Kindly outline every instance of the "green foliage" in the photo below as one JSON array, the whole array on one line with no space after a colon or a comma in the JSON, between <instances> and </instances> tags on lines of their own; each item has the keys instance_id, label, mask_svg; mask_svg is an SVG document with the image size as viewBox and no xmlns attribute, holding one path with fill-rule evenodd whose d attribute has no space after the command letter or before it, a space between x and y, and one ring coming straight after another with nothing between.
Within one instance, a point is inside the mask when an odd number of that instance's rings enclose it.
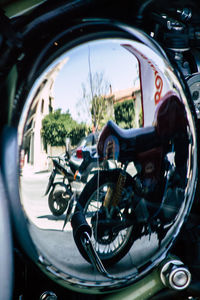
<instances>
[{"instance_id":1,"label":"green foliage","mask_svg":"<svg viewBox=\"0 0 200 300\"><path fill-rule=\"evenodd\" d=\"M114 106L114 110L115 120L118 125L122 128L133 128L134 126L134 118L135 114L134 109L134 100L132 99L130 100L118 103L117 102Z\"/></svg>"},{"instance_id":2,"label":"green foliage","mask_svg":"<svg viewBox=\"0 0 200 300\"><path fill-rule=\"evenodd\" d=\"M64 141L67 134L65 128L63 124L55 121L51 121L53 122L45 122L43 123L42 132L42 136L45 142L45 144L49 144L52 146L61 146L65 144Z\"/></svg>"},{"instance_id":3,"label":"green foliage","mask_svg":"<svg viewBox=\"0 0 200 300\"><path fill-rule=\"evenodd\" d=\"M79 124L74 120L72 118L69 112L68 111L65 113L61 113L61 109L59 109L52 113L51 113L44 118L42 122L42 128L41 132L45 145L50 144L48 145L55 146L64 146L66 137L70 137L71 139L71 144L74 145L85 135L86 128L85 124Z\"/></svg>"},{"instance_id":4,"label":"green foliage","mask_svg":"<svg viewBox=\"0 0 200 300\"><path fill-rule=\"evenodd\" d=\"M69 131L68 137L70 137L71 141L71 145L73 146L77 145L82 138L85 137L87 129L85 124L75 124L77 125L70 130L72 131Z\"/></svg>"}]
</instances>

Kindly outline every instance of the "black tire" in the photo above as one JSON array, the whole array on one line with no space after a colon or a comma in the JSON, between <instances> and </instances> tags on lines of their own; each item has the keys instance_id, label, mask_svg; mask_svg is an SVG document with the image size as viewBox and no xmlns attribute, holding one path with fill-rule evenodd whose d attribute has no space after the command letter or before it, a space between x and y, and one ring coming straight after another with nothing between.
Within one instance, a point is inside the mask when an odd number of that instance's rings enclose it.
<instances>
[{"instance_id":1,"label":"black tire","mask_svg":"<svg viewBox=\"0 0 200 300\"><path fill-rule=\"evenodd\" d=\"M69 194L68 194L62 190L55 191L54 188L50 193L48 199L48 204L51 211L54 216L59 216L63 214L67 208L69 200L71 196L70 192ZM63 198L63 194L65 195Z\"/></svg>"},{"instance_id":2,"label":"black tire","mask_svg":"<svg viewBox=\"0 0 200 300\"><path fill-rule=\"evenodd\" d=\"M88 182L80 195L79 200L79 208L82 207L83 209L83 213L88 224L92 227L91 220L91 215L98 211L102 204L102 201L105 193L102 189L106 189L106 186L115 186L119 175L119 170L111 170L109 171L100 171L99 174L95 174L92 179ZM112 265L120 260L127 254L136 238L134 235L134 229L132 225L131 227L121 230L117 235L113 241L109 244L104 245L99 243L94 237L94 227L93 232L91 239L94 246L103 264L106 266ZM124 190L132 184L132 180L131 176L127 173L126 181L124 186ZM83 247L80 247L79 250L82 256L89 262L90 262L89 258ZM98 197L97 194L97 183L100 192ZM116 246L118 243L118 247Z\"/></svg>"}]
</instances>

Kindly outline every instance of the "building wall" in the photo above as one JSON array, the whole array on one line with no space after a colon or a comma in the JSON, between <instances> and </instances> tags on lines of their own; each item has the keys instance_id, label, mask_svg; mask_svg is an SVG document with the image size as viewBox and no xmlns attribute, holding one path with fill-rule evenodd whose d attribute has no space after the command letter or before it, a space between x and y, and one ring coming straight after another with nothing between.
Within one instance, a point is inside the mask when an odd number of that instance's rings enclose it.
<instances>
[{"instance_id":1,"label":"building wall","mask_svg":"<svg viewBox=\"0 0 200 300\"><path fill-rule=\"evenodd\" d=\"M43 142L41 134L42 125L42 121L44 117L50 113L53 109L54 105L54 101L53 92L55 80L58 73L67 60L66 59L59 63L46 75L41 84L38 88L35 94L32 105L29 112L29 117L26 124L28 129L24 134L26 140L25 144L28 144L28 151L26 148L26 163L32 164L34 172L40 172L48 169L48 164L49 164L47 156L51 155L45 151Z\"/></svg>"}]
</instances>

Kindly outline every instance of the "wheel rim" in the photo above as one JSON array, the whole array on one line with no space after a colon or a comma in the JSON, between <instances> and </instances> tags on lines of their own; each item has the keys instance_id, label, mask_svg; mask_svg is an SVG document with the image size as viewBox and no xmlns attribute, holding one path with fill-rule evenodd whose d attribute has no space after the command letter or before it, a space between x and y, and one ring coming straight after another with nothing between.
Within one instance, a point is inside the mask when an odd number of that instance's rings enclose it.
<instances>
[{"instance_id":1,"label":"wheel rim","mask_svg":"<svg viewBox=\"0 0 200 300\"><path fill-rule=\"evenodd\" d=\"M56 211L59 211L57 212L64 210L67 205L68 204L64 203L62 199L61 200L61 196L59 199L55 199L53 202L53 206Z\"/></svg>"},{"instance_id":2,"label":"wheel rim","mask_svg":"<svg viewBox=\"0 0 200 300\"><path fill-rule=\"evenodd\" d=\"M132 232L132 226L127 228L120 231L119 232L114 239L112 239L110 243L107 244L99 243L95 237L96 233L95 234L95 229L91 222L92 216L94 216L95 212L99 211L100 207L101 207L108 187L113 187L115 183L107 183L102 185L101 185L98 190L98 191L93 192L93 193L88 200L88 201L84 209L84 213L87 221L88 223L93 229L92 241L95 248L97 252L101 259L106 260L113 258L115 256L120 253L129 240ZM106 241L106 237L105 235L105 239Z\"/></svg>"},{"instance_id":3,"label":"wheel rim","mask_svg":"<svg viewBox=\"0 0 200 300\"><path fill-rule=\"evenodd\" d=\"M70 200L70 195L67 194L64 199L63 196L63 192L56 192L58 193L53 194L52 201L52 206L54 213L60 214L64 212L66 209L68 204L69 198Z\"/></svg>"}]
</instances>

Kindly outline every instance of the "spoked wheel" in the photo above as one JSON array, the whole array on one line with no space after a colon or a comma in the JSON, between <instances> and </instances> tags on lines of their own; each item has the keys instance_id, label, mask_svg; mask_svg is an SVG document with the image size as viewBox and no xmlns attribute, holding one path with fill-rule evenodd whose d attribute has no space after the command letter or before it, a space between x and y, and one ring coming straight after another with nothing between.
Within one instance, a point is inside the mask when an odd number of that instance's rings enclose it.
<instances>
[{"instance_id":1,"label":"spoked wheel","mask_svg":"<svg viewBox=\"0 0 200 300\"><path fill-rule=\"evenodd\" d=\"M113 232L113 226L119 224L122 219L122 215L124 211L124 208L118 209L116 213L113 215L112 220L108 220L104 209L102 205L104 201L108 189L114 189L119 175L119 170L114 170L112 171L102 171L94 176L86 186L80 195L79 202L83 208L83 212L88 223L91 226L93 234L92 235L92 241L97 253L104 264L105 265L110 265L117 262L127 254L133 243L135 239L134 234L134 230L133 226L127 227L126 228L116 232ZM127 174L127 178L122 193L122 199L127 196L127 187L130 186L131 178L129 174ZM83 257L88 261L89 261L87 254L79 249Z\"/></svg>"},{"instance_id":2,"label":"spoked wheel","mask_svg":"<svg viewBox=\"0 0 200 300\"><path fill-rule=\"evenodd\" d=\"M68 203L71 197L71 192L69 191L65 191L57 190L59 191L52 190L50 194L49 193L48 204L50 209L53 215L58 216L62 215L65 211L67 209Z\"/></svg>"}]
</instances>

